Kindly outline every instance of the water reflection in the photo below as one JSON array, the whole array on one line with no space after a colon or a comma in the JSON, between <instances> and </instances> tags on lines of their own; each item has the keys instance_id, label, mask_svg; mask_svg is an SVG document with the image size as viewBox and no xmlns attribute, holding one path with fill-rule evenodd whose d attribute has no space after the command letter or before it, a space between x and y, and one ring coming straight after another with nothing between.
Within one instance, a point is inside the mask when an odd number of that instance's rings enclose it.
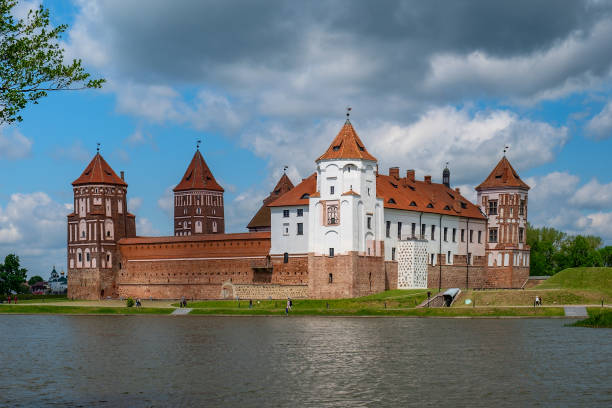
<instances>
[{"instance_id":1,"label":"water reflection","mask_svg":"<svg viewBox=\"0 0 612 408\"><path fill-rule=\"evenodd\" d=\"M234 318L204 317L0 316L0 339L3 369L0 378L0 405L19 406L47 406L70 405L93 406L399 406L612 406L612 388L609 381L612 370L612 331L562 327L565 320L496 320L239 317Z\"/></svg>"}]
</instances>

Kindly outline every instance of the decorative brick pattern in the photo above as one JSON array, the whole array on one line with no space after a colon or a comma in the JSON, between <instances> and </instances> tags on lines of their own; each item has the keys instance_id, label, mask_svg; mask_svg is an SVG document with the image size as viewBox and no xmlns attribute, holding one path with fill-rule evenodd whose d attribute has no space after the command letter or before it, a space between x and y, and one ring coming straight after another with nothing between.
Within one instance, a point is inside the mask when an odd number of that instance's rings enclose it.
<instances>
[{"instance_id":1,"label":"decorative brick pattern","mask_svg":"<svg viewBox=\"0 0 612 408\"><path fill-rule=\"evenodd\" d=\"M427 288L428 280L427 257L427 241L421 240L408 240L406 241L400 241L397 248L398 254L398 272L397 287L400 289L423 288Z\"/></svg>"}]
</instances>

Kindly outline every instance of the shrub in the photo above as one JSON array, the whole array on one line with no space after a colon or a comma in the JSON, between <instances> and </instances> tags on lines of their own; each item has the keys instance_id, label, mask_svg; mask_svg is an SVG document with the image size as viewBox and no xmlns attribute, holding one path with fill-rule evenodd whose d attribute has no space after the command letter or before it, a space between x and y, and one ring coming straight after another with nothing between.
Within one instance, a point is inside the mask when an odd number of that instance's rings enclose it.
<instances>
[{"instance_id":1,"label":"shrub","mask_svg":"<svg viewBox=\"0 0 612 408\"><path fill-rule=\"evenodd\" d=\"M133 307L135 303L133 299L130 297L129 296L126 300L126 303L127 307Z\"/></svg>"}]
</instances>

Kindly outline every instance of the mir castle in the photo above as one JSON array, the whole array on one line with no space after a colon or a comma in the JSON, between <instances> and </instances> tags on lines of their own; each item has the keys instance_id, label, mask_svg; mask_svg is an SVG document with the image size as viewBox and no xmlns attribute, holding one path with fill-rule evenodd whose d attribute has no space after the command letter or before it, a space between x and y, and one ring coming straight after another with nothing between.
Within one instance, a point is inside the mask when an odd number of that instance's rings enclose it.
<instances>
[{"instance_id":1,"label":"mir castle","mask_svg":"<svg viewBox=\"0 0 612 408\"><path fill-rule=\"evenodd\" d=\"M127 208L127 186L123 172L118 175L98 152L73 184L74 212L67 216L68 294L70 298L91 299L126 297L162 299L190 298L197 299L250 298L339 298L363 296L391 289L426 288L521 288L528 278L530 250L526 243L528 188L504 156L481 184L476 187L478 203L472 203L451 186L451 175L448 167L442 171L442 183L435 183L429 174L418 180L414 170L392 167L384 174L348 119L329 146L315 161L314 172L295 186L285 173L247 226L249 233L225 233L224 193L198 148L174 191L174 236L144 237L137 235L135 217Z\"/></svg>"}]
</instances>

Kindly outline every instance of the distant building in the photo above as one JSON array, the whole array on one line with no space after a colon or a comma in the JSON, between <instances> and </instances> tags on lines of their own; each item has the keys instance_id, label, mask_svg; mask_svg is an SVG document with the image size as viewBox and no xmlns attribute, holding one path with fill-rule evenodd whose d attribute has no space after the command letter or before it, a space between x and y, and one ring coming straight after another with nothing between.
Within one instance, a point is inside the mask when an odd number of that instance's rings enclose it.
<instances>
[{"instance_id":1,"label":"distant building","mask_svg":"<svg viewBox=\"0 0 612 408\"><path fill-rule=\"evenodd\" d=\"M63 270L59 275L54 266L48 281L48 286L51 294L67 294L68 283L67 278Z\"/></svg>"}]
</instances>

